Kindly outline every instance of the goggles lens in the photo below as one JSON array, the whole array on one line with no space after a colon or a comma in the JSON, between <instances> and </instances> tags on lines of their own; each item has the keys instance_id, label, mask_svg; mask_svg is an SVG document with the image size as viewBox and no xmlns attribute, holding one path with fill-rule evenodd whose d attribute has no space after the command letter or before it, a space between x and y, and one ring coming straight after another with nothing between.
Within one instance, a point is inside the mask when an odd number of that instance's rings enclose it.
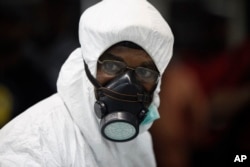
<instances>
[{"instance_id":1,"label":"goggles lens","mask_svg":"<svg viewBox=\"0 0 250 167\"><path fill-rule=\"evenodd\" d=\"M142 67L131 68L127 66L124 62L120 61L112 60L106 60L100 61L99 59L98 64L99 62L102 66L101 67L104 72L110 75L111 75L115 76L120 74L126 70L126 69L133 70L134 70L137 77L141 80L145 82L153 83L151 82L157 82L157 81L159 77L159 73L156 71L148 68Z\"/></svg>"}]
</instances>

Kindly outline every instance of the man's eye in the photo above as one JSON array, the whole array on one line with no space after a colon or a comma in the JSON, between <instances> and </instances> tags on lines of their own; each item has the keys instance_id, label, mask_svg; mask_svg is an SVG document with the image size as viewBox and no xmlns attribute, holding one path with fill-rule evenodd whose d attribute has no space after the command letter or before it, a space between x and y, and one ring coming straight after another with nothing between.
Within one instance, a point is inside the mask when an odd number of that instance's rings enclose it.
<instances>
[{"instance_id":1,"label":"man's eye","mask_svg":"<svg viewBox=\"0 0 250 167\"><path fill-rule=\"evenodd\" d=\"M119 62L109 61L104 61L102 66L104 71L109 74L112 75L116 75L120 73L123 68L122 65L121 66Z\"/></svg>"},{"instance_id":2,"label":"man's eye","mask_svg":"<svg viewBox=\"0 0 250 167\"><path fill-rule=\"evenodd\" d=\"M142 67L138 67L137 69L136 67L136 73L139 78L146 82L153 82L157 80L158 76L157 72L154 71L150 69Z\"/></svg>"},{"instance_id":3,"label":"man's eye","mask_svg":"<svg viewBox=\"0 0 250 167\"><path fill-rule=\"evenodd\" d=\"M152 72L147 69L143 68L138 68L140 69L136 70L138 76L139 75L140 77L147 78L148 78L152 76Z\"/></svg>"}]
</instances>

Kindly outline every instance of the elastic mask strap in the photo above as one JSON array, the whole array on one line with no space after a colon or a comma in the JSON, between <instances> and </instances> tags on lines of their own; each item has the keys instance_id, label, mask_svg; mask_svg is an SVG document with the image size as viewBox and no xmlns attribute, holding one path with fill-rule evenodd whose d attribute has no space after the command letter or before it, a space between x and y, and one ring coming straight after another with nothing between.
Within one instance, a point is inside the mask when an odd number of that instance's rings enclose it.
<instances>
[{"instance_id":1,"label":"elastic mask strap","mask_svg":"<svg viewBox=\"0 0 250 167\"><path fill-rule=\"evenodd\" d=\"M83 60L85 68L86 74L89 79L93 85L97 88L103 87L100 85L100 82L99 84L95 78L94 78L90 72L89 68L88 67L88 66L84 60Z\"/></svg>"},{"instance_id":2,"label":"elastic mask strap","mask_svg":"<svg viewBox=\"0 0 250 167\"><path fill-rule=\"evenodd\" d=\"M134 95L125 94L113 91L104 87L99 88L101 89L97 89L97 91L101 91L104 95L109 96L109 97L118 101L133 102L140 102L147 103L151 102L152 98L150 95L145 94L141 94L137 93L138 94Z\"/></svg>"}]
</instances>

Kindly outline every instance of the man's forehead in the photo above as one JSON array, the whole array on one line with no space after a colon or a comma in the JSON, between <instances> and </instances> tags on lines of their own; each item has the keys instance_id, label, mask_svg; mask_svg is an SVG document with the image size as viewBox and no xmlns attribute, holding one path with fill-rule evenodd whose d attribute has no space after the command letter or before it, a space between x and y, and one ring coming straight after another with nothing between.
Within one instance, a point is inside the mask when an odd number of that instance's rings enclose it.
<instances>
[{"instance_id":1,"label":"man's forehead","mask_svg":"<svg viewBox=\"0 0 250 167\"><path fill-rule=\"evenodd\" d=\"M116 43L118 44L113 45L113 47L120 46L122 46L134 49L144 50L141 46L133 42L129 41L124 41L120 42Z\"/></svg>"}]
</instances>

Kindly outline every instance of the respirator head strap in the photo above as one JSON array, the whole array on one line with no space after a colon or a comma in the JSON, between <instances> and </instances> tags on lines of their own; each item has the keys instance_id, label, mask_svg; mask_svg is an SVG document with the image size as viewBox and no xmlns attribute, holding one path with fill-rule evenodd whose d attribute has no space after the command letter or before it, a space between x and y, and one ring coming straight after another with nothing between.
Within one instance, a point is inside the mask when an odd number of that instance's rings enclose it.
<instances>
[{"instance_id":1,"label":"respirator head strap","mask_svg":"<svg viewBox=\"0 0 250 167\"><path fill-rule=\"evenodd\" d=\"M102 87L100 83L93 77L88 67L88 66L84 60L83 59L86 74L89 79L93 85L97 88L98 88Z\"/></svg>"},{"instance_id":2,"label":"respirator head strap","mask_svg":"<svg viewBox=\"0 0 250 167\"><path fill-rule=\"evenodd\" d=\"M97 93L99 97L104 95L109 97L115 100L129 102L136 102L147 103L151 102L152 97L150 95L138 93L135 95L126 94L117 92L104 87L101 87L97 89Z\"/></svg>"}]
</instances>

